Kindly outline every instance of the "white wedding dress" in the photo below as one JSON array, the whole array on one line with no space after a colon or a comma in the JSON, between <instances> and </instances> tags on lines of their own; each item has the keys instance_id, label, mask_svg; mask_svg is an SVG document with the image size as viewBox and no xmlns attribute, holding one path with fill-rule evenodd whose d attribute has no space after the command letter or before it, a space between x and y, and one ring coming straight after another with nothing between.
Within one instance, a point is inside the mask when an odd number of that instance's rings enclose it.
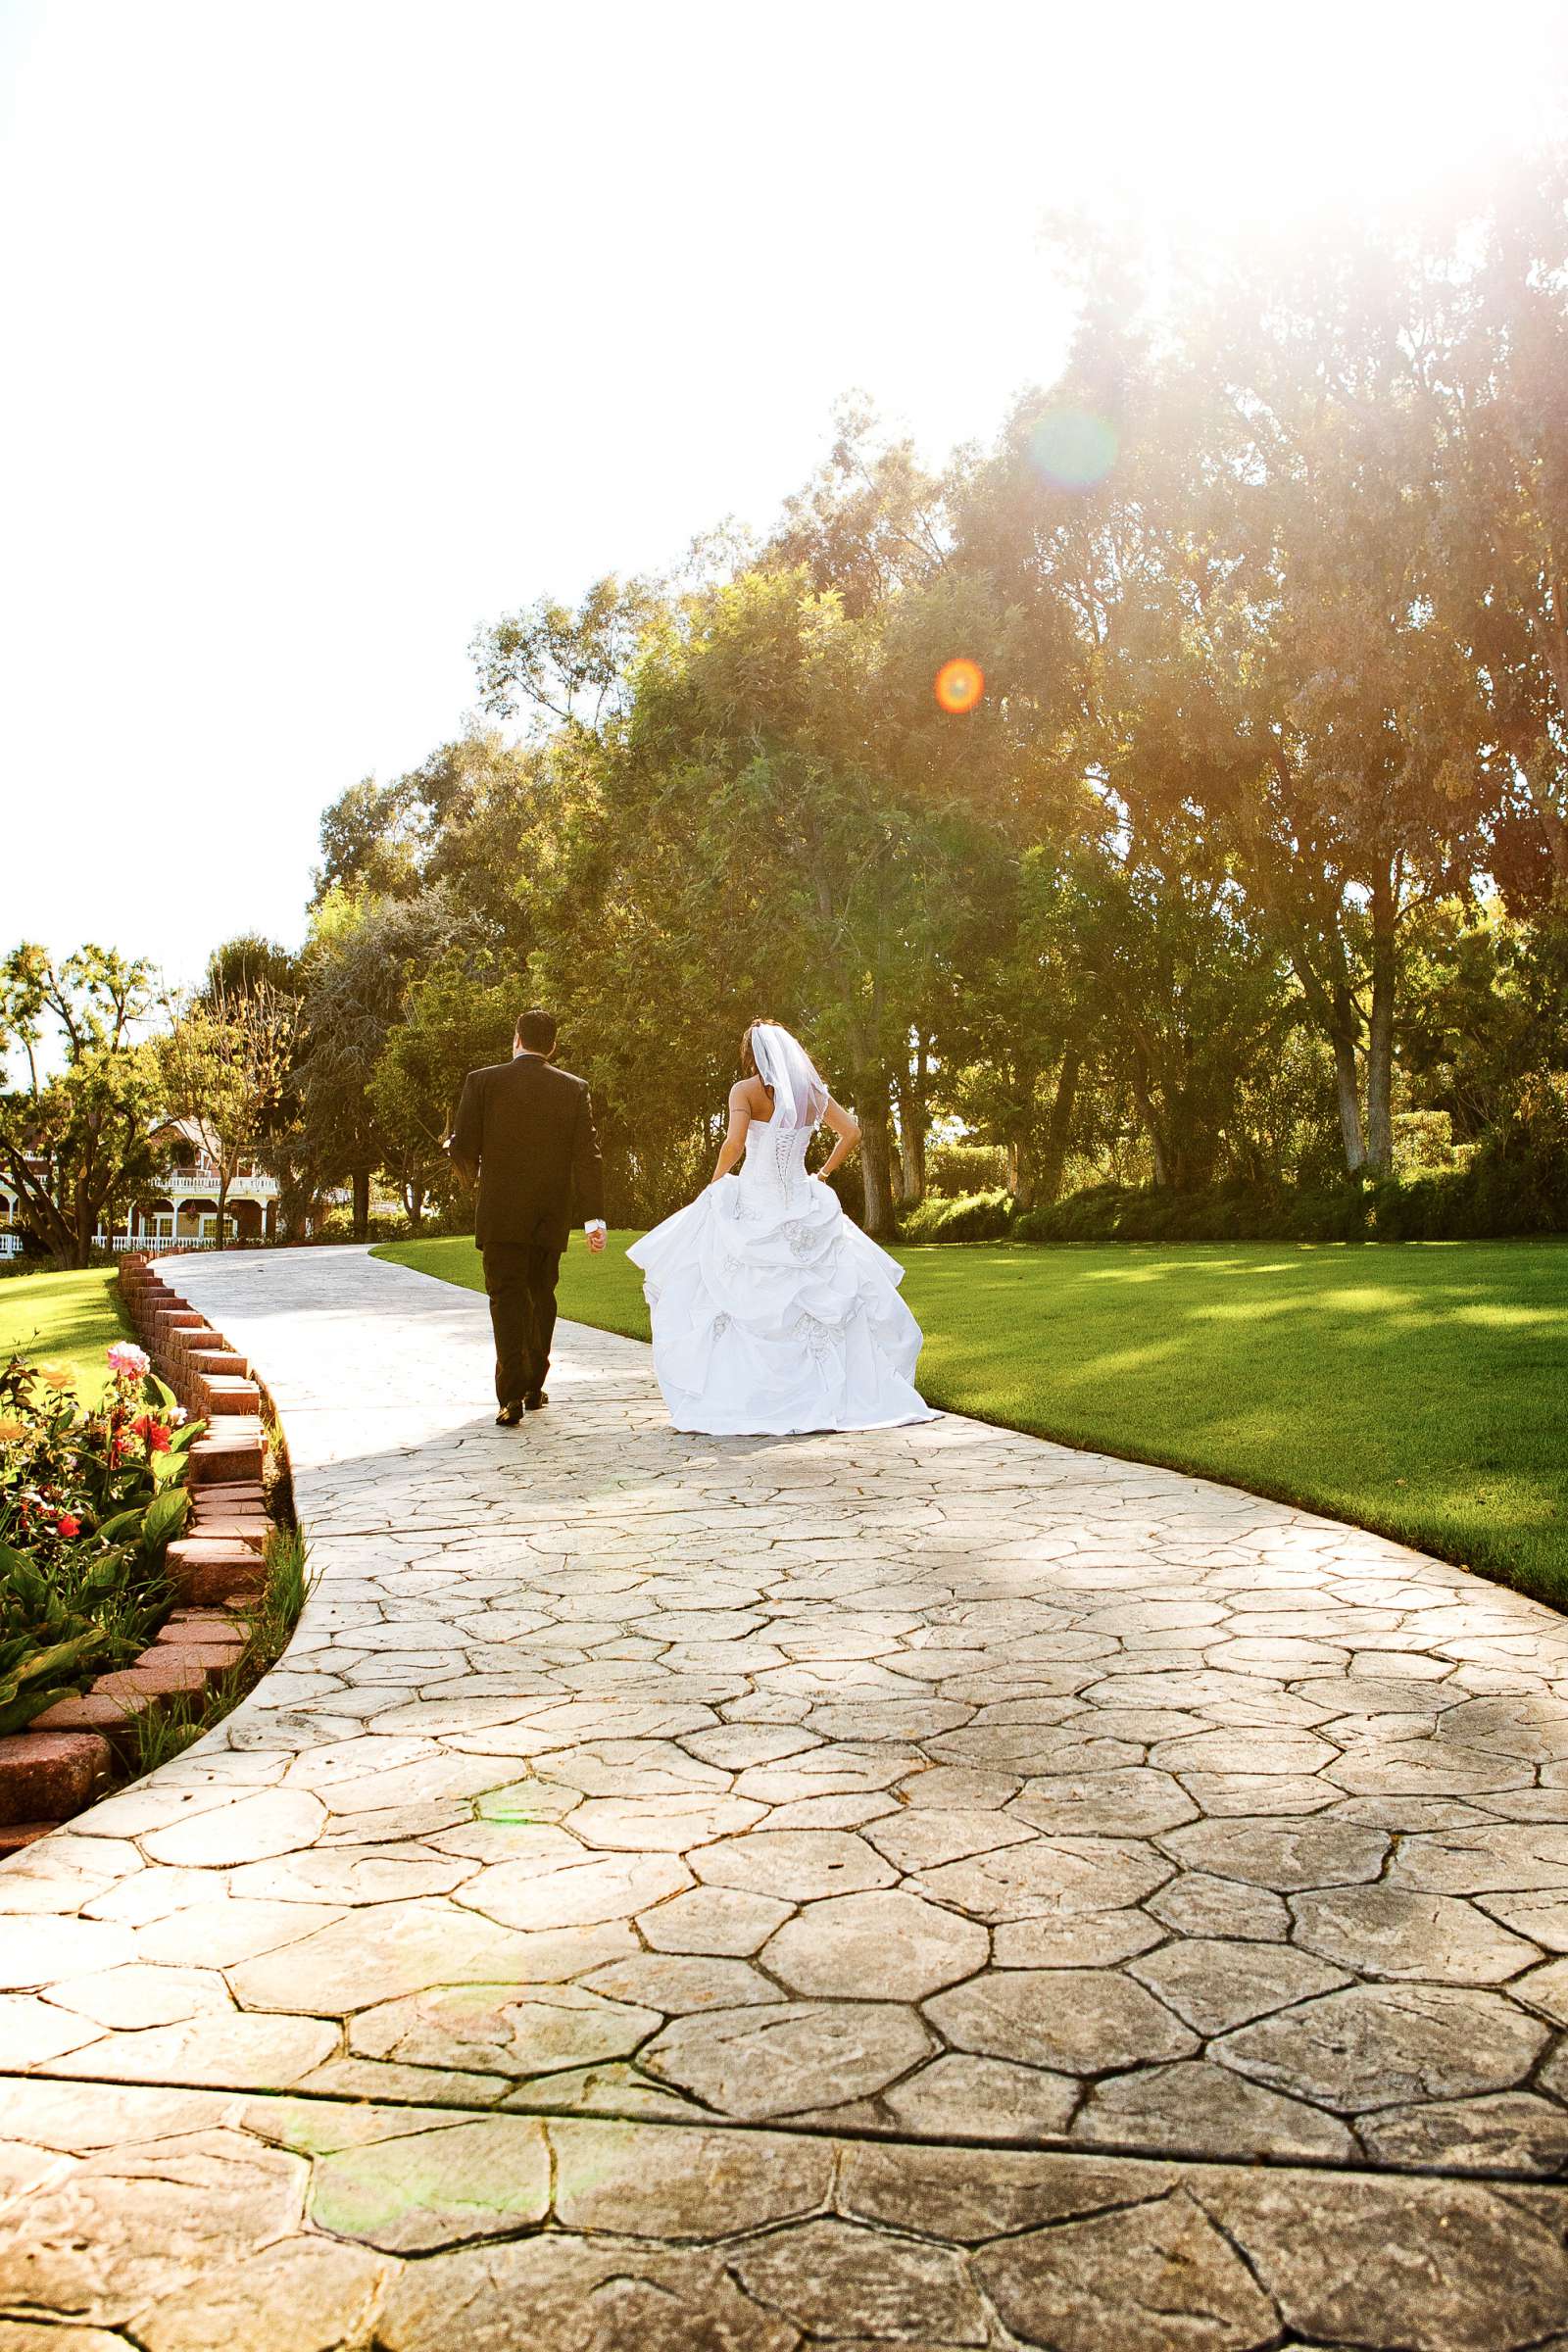
<instances>
[{"instance_id":1,"label":"white wedding dress","mask_svg":"<svg viewBox=\"0 0 1568 2352\"><path fill-rule=\"evenodd\" d=\"M830 1186L806 1171L807 1152L827 1092L820 1082L792 1089L780 1054L753 1030L760 1073L775 1094L773 1115L750 1124L742 1167L647 1234L627 1253L645 1276L657 1377L675 1428L708 1435L773 1435L889 1427L937 1417L911 1385L923 1335L898 1292L904 1269L847 1217ZM786 1032L773 1031L804 1062L804 1054Z\"/></svg>"}]
</instances>

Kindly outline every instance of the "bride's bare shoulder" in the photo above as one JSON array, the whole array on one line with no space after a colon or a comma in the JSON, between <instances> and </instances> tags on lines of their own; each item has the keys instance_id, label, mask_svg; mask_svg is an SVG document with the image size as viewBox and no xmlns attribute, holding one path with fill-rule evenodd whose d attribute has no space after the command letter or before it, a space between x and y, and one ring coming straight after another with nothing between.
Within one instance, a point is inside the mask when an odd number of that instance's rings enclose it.
<instances>
[{"instance_id":1,"label":"bride's bare shoulder","mask_svg":"<svg viewBox=\"0 0 1568 2352\"><path fill-rule=\"evenodd\" d=\"M764 1120L772 1114L772 1100L768 1090L758 1077L750 1076L737 1080L730 1090L728 1100L731 1110L743 1109L756 1118Z\"/></svg>"}]
</instances>

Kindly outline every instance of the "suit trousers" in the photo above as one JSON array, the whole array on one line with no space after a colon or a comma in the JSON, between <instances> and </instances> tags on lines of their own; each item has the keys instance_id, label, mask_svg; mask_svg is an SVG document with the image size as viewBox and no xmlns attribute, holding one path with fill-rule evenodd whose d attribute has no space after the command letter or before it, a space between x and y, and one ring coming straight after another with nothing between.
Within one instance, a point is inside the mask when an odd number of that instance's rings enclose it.
<instances>
[{"instance_id":1,"label":"suit trousers","mask_svg":"<svg viewBox=\"0 0 1568 2352\"><path fill-rule=\"evenodd\" d=\"M483 1249L482 1260L496 1348L496 1396L501 1405L522 1401L545 1387L557 1311L556 1294L562 1250L558 1246L492 1242Z\"/></svg>"}]
</instances>

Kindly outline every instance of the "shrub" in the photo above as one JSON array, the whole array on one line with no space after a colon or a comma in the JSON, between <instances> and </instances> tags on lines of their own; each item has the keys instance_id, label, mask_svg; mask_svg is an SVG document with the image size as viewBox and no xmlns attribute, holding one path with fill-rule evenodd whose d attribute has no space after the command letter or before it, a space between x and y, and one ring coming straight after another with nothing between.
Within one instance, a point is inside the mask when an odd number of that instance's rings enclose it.
<instances>
[{"instance_id":1,"label":"shrub","mask_svg":"<svg viewBox=\"0 0 1568 2352\"><path fill-rule=\"evenodd\" d=\"M1014 1203L1005 1190L952 1199L930 1197L900 1219L900 1238L911 1243L948 1243L995 1241L1007 1238L1014 1225Z\"/></svg>"},{"instance_id":2,"label":"shrub","mask_svg":"<svg viewBox=\"0 0 1568 2352\"><path fill-rule=\"evenodd\" d=\"M142 1350L118 1342L108 1352L115 1378L103 1402L90 1412L77 1405L70 1376L13 1360L0 1375L0 1736L21 1729L67 1690L79 1688L91 1673L126 1662L143 1648L169 1606L162 1555L189 1510L182 1482L188 1447L204 1424L189 1422L165 1385L150 1377Z\"/></svg>"},{"instance_id":3,"label":"shrub","mask_svg":"<svg viewBox=\"0 0 1568 2352\"><path fill-rule=\"evenodd\" d=\"M1516 1197L1538 1230L1568 1229L1568 1071L1541 1069L1527 1074L1520 1084L1509 1118L1478 1157L1508 1168Z\"/></svg>"},{"instance_id":4,"label":"shrub","mask_svg":"<svg viewBox=\"0 0 1568 2352\"><path fill-rule=\"evenodd\" d=\"M1568 1133L1557 1143L1556 1087L1529 1091L1521 1115L1464 1164L1404 1180L1397 1177L1359 1183L1348 1178L1316 1189L1281 1190L1231 1184L1185 1196L1144 1188L1093 1187L1016 1219L1013 1238L1028 1242L1216 1242L1280 1239L1324 1242L1487 1239L1568 1229Z\"/></svg>"},{"instance_id":5,"label":"shrub","mask_svg":"<svg viewBox=\"0 0 1568 2352\"><path fill-rule=\"evenodd\" d=\"M1452 1168L1455 1164L1451 1115L1446 1110L1426 1110L1396 1113L1393 1118L1394 1173L1399 1180L1408 1181L1436 1172Z\"/></svg>"},{"instance_id":6,"label":"shrub","mask_svg":"<svg viewBox=\"0 0 1568 2352\"><path fill-rule=\"evenodd\" d=\"M927 1193L954 1199L1002 1189L1006 1179L1005 1152L999 1147L965 1144L944 1144L931 1147L926 1155Z\"/></svg>"}]
</instances>

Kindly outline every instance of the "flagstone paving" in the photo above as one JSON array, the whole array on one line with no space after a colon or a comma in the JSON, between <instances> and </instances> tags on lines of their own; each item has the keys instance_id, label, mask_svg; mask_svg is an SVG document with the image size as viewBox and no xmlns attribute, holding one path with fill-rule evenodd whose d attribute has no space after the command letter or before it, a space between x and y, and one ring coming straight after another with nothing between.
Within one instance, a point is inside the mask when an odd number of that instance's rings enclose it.
<instances>
[{"instance_id":1,"label":"flagstone paving","mask_svg":"<svg viewBox=\"0 0 1568 2352\"><path fill-rule=\"evenodd\" d=\"M0 1866L0 2352L297 2346L561 2352L1041 2345L1076 2352L1265 2348L1568 2346L1568 1623L1533 1603L1373 1537L1226 1489L950 1418L912 1430L789 1440L695 1440L668 1430L643 1348L565 1326L546 1413L495 1430L484 1301L352 1250L181 1261L179 1285L270 1384L321 1579L284 1660L222 1726L173 1763Z\"/></svg>"}]
</instances>

